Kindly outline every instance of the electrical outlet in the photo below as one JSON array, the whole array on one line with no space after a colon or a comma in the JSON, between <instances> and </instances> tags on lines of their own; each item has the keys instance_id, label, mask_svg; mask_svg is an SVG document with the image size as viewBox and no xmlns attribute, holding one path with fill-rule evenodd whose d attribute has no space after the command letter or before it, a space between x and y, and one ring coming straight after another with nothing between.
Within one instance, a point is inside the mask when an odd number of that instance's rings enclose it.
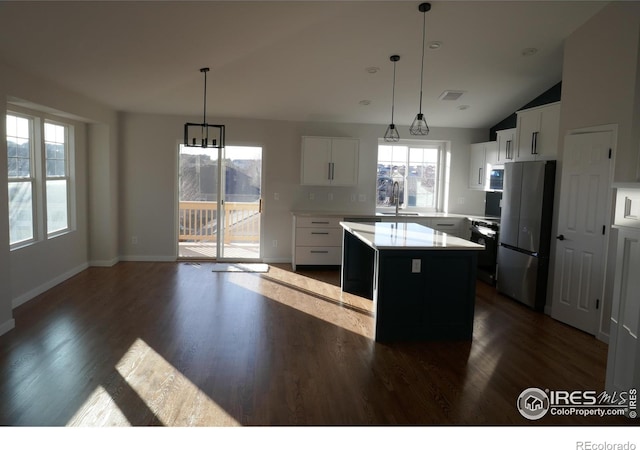
<instances>
[{"instance_id":1,"label":"electrical outlet","mask_svg":"<svg viewBox=\"0 0 640 450\"><path fill-rule=\"evenodd\" d=\"M327 198L330 202L331 201L334 199L333 193L329 193L327 194Z\"/></svg>"},{"instance_id":2,"label":"electrical outlet","mask_svg":"<svg viewBox=\"0 0 640 450\"><path fill-rule=\"evenodd\" d=\"M351 194L350 198L351 202L356 202L356 196L355 194Z\"/></svg>"},{"instance_id":3,"label":"electrical outlet","mask_svg":"<svg viewBox=\"0 0 640 450\"><path fill-rule=\"evenodd\" d=\"M133 245L137 245L139 243L138 238L137 236L132 236L131 238L131 242Z\"/></svg>"},{"instance_id":4,"label":"electrical outlet","mask_svg":"<svg viewBox=\"0 0 640 450\"><path fill-rule=\"evenodd\" d=\"M366 195L364 194L359 194L358 199L359 202L365 202L366 200Z\"/></svg>"},{"instance_id":5,"label":"electrical outlet","mask_svg":"<svg viewBox=\"0 0 640 450\"><path fill-rule=\"evenodd\" d=\"M279 199L280 201L280 197L279 193L275 192L277 193L274 193L274 200L278 201Z\"/></svg>"},{"instance_id":6,"label":"electrical outlet","mask_svg":"<svg viewBox=\"0 0 640 450\"><path fill-rule=\"evenodd\" d=\"M272 243L272 247L275 248L278 246L278 242L277 240L273 240Z\"/></svg>"},{"instance_id":7,"label":"electrical outlet","mask_svg":"<svg viewBox=\"0 0 640 450\"><path fill-rule=\"evenodd\" d=\"M310 192L309 195L309 200L315 200L315 194L312 192Z\"/></svg>"},{"instance_id":8,"label":"electrical outlet","mask_svg":"<svg viewBox=\"0 0 640 450\"><path fill-rule=\"evenodd\" d=\"M421 260L419 259L412 259L412 273L420 273L421 271Z\"/></svg>"}]
</instances>

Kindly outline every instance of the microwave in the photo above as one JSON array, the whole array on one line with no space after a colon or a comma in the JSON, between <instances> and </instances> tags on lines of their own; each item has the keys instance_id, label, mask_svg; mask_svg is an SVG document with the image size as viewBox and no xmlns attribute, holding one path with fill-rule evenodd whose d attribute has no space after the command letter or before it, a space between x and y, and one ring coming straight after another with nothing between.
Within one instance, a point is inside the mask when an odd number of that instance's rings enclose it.
<instances>
[{"instance_id":1,"label":"microwave","mask_svg":"<svg viewBox=\"0 0 640 450\"><path fill-rule=\"evenodd\" d=\"M495 167L491 169L490 173L489 182L489 190L494 191L502 191L504 182L504 169Z\"/></svg>"}]
</instances>

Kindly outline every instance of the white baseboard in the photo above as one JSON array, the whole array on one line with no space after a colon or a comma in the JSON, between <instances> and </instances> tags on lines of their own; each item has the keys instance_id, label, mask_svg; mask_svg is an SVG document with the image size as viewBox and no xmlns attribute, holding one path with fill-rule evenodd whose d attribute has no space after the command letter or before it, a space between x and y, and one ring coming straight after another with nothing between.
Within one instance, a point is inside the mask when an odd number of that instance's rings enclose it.
<instances>
[{"instance_id":1,"label":"white baseboard","mask_svg":"<svg viewBox=\"0 0 640 450\"><path fill-rule=\"evenodd\" d=\"M291 258L264 258L263 261L265 263L270 264L268 263L275 264L280 264L291 263Z\"/></svg>"},{"instance_id":2,"label":"white baseboard","mask_svg":"<svg viewBox=\"0 0 640 450\"><path fill-rule=\"evenodd\" d=\"M0 324L0 336L15 328L15 320L13 319L9 319L11 320L5 321L6 322Z\"/></svg>"},{"instance_id":3,"label":"white baseboard","mask_svg":"<svg viewBox=\"0 0 640 450\"><path fill-rule=\"evenodd\" d=\"M138 255L121 255L119 259L120 261L137 262L173 262L177 261L177 256L168 256L164 255L160 256Z\"/></svg>"},{"instance_id":4,"label":"white baseboard","mask_svg":"<svg viewBox=\"0 0 640 450\"><path fill-rule=\"evenodd\" d=\"M89 266L94 267L111 267L118 263L119 262L119 258L114 258L110 260L95 260L89 261Z\"/></svg>"},{"instance_id":5,"label":"white baseboard","mask_svg":"<svg viewBox=\"0 0 640 450\"><path fill-rule=\"evenodd\" d=\"M76 267L29 291L28 292L17 297L12 300L12 307L15 308L23 304L46 291L88 268L90 264L84 263Z\"/></svg>"}]
</instances>

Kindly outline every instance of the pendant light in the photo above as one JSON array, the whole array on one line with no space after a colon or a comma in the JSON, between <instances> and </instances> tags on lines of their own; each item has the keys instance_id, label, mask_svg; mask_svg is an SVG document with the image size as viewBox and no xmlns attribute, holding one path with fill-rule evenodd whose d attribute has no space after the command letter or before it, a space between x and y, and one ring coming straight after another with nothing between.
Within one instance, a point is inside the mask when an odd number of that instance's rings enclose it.
<instances>
[{"instance_id":1,"label":"pendant light","mask_svg":"<svg viewBox=\"0 0 640 450\"><path fill-rule=\"evenodd\" d=\"M394 71L393 69L393 80L392 101L391 118L391 122L386 131L384 137L384 142L398 142L400 138L399 134L395 126L394 121L394 113L395 91L395 74L396 62L400 59L400 55L392 55L389 60L393 62Z\"/></svg>"},{"instance_id":2,"label":"pendant light","mask_svg":"<svg viewBox=\"0 0 640 450\"><path fill-rule=\"evenodd\" d=\"M410 127L410 135L428 135L429 129L424 115L422 112L423 84L424 62L425 51L426 23L426 12L431 9L431 3L422 3L419 5L419 9L423 14L423 31L422 54L422 62L420 84L420 98L419 111Z\"/></svg>"},{"instance_id":3,"label":"pendant light","mask_svg":"<svg viewBox=\"0 0 640 450\"><path fill-rule=\"evenodd\" d=\"M207 84L206 77L207 73L210 69L207 67L199 69L204 75L204 103L203 122L198 124L187 122L184 126L184 146L191 147L214 148L222 149L225 145L225 129L224 125L218 125L208 124L206 120L206 106Z\"/></svg>"}]
</instances>

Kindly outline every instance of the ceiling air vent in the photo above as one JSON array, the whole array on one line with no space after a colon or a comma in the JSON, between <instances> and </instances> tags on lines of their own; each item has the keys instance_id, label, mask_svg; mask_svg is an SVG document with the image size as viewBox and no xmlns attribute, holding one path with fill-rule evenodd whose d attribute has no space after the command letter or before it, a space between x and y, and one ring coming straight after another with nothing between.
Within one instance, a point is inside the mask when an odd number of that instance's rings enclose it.
<instances>
[{"instance_id":1,"label":"ceiling air vent","mask_svg":"<svg viewBox=\"0 0 640 450\"><path fill-rule=\"evenodd\" d=\"M445 90L439 97L440 100L453 101L458 99L463 95L464 91Z\"/></svg>"}]
</instances>

